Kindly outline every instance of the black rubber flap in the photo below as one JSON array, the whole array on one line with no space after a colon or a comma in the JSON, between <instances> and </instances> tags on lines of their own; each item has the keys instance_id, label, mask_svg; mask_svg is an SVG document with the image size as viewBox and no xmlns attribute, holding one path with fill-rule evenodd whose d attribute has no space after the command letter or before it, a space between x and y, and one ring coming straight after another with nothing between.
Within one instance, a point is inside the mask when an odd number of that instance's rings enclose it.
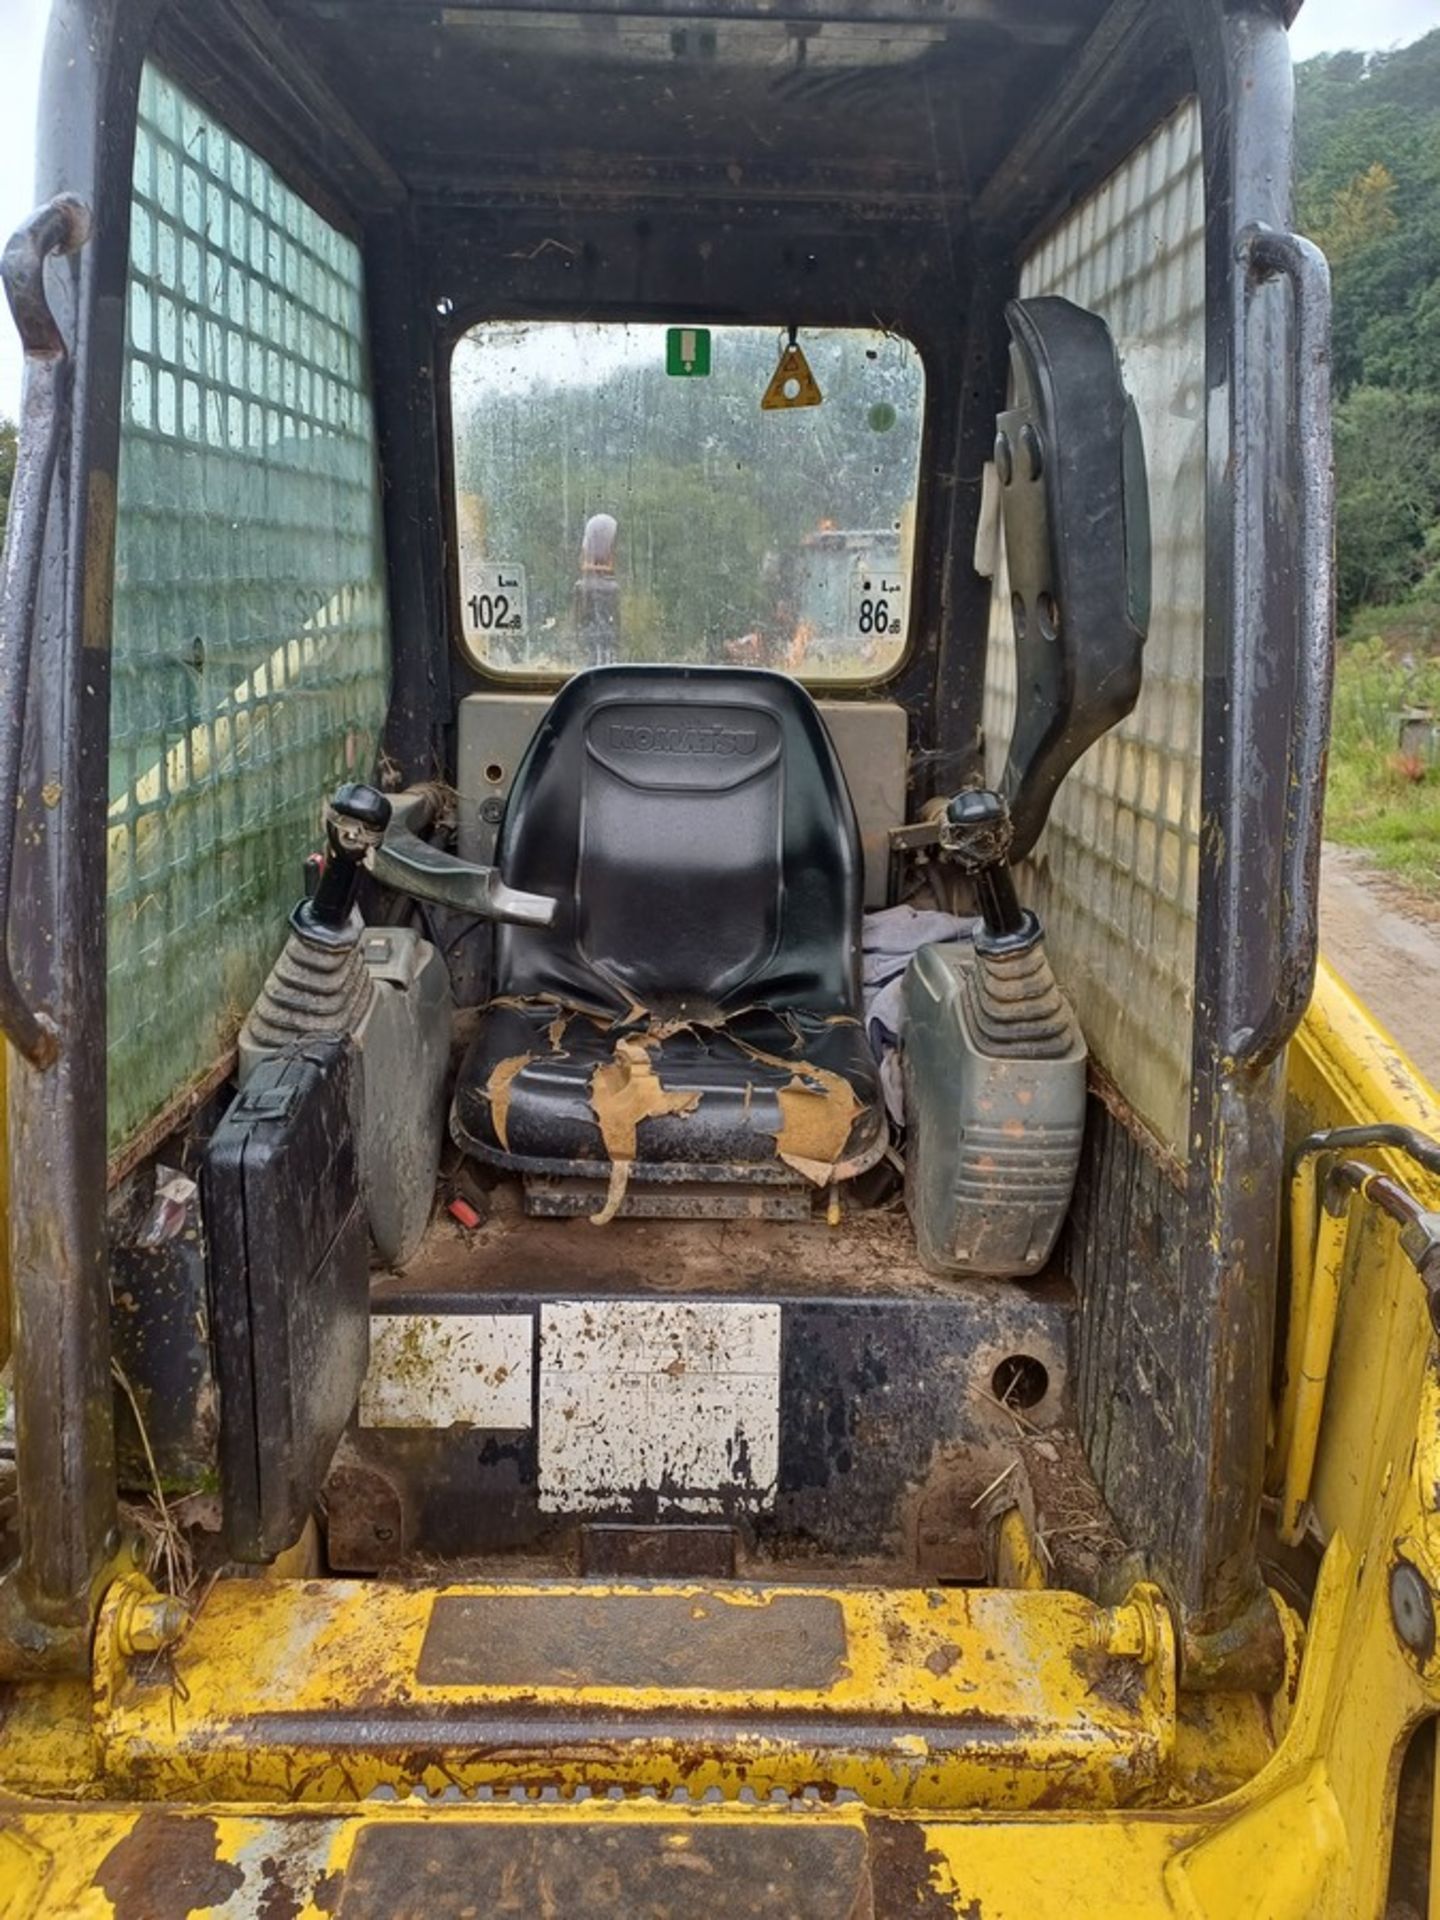
<instances>
[{"instance_id":1,"label":"black rubber flap","mask_svg":"<svg viewBox=\"0 0 1440 1920\"><path fill-rule=\"evenodd\" d=\"M220 1472L226 1542L235 1559L268 1561L295 1540L313 1508L341 1434L355 1406L368 1361L368 1244L360 1199L350 1100L352 1049L345 1039L318 1039L295 1045L258 1066L211 1139L204 1166L203 1195L210 1250L211 1307L220 1395Z\"/></svg>"}]
</instances>

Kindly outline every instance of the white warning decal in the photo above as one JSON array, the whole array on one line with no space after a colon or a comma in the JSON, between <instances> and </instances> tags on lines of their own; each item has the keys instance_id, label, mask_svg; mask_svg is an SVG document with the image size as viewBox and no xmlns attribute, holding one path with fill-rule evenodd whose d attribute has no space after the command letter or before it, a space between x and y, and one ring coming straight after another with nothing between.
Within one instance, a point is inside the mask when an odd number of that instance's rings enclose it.
<instances>
[{"instance_id":1,"label":"white warning decal","mask_svg":"<svg viewBox=\"0 0 1440 1920\"><path fill-rule=\"evenodd\" d=\"M541 1307L538 1465L539 1505L546 1511L625 1511L639 1504L652 1511L703 1513L773 1506L778 1471L780 1376L780 1306L774 1303L617 1301L590 1300L549 1302Z\"/></svg>"},{"instance_id":2,"label":"white warning decal","mask_svg":"<svg viewBox=\"0 0 1440 1920\"><path fill-rule=\"evenodd\" d=\"M458 1426L515 1431L532 1427L534 1320L529 1314L436 1314L388 1313L371 1315L371 1359L359 1402L360 1427L441 1429Z\"/></svg>"},{"instance_id":3,"label":"white warning decal","mask_svg":"<svg viewBox=\"0 0 1440 1920\"><path fill-rule=\"evenodd\" d=\"M869 555L858 555L852 570L850 586L849 631L867 638L902 635L905 625L905 575L897 570L888 570L872 565Z\"/></svg>"},{"instance_id":4,"label":"white warning decal","mask_svg":"<svg viewBox=\"0 0 1440 1920\"><path fill-rule=\"evenodd\" d=\"M523 639L528 631L528 603L526 573L521 564L477 562L466 566L463 587L463 613L467 632L481 638L502 635L511 639Z\"/></svg>"}]
</instances>

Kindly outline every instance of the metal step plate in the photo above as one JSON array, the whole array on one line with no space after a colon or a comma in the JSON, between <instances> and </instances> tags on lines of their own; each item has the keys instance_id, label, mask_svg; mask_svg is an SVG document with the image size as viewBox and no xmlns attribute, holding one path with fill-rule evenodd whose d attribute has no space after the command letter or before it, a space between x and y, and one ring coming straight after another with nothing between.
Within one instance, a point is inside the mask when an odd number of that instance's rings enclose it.
<instances>
[{"instance_id":1,"label":"metal step plate","mask_svg":"<svg viewBox=\"0 0 1440 1920\"><path fill-rule=\"evenodd\" d=\"M1066 1593L548 1583L417 1589L378 1583L221 1581L210 1591L185 1639L164 1666L135 1662L98 1724L105 1776L117 1796L319 1800L361 1797L379 1790L652 1792L686 1798L850 1793L874 1807L1035 1807L1063 1781L1067 1805L1119 1805L1156 1790L1174 1740L1173 1650L1167 1616L1143 1595L1113 1610Z\"/></svg>"}]
</instances>

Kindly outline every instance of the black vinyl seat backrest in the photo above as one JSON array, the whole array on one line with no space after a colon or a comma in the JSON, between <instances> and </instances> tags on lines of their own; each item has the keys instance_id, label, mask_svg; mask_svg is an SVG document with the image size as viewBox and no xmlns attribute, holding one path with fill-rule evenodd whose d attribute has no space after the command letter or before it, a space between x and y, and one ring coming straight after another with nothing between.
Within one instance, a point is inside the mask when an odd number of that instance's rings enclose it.
<instances>
[{"instance_id":1,"label":"black vinyl seat backrest","mask_svg":"<svg viewBox=\"0 0 1440 1920\"><path fill-rule=\"evenodd\" d=\"M788 676L757 669L618 665L585 670L563 687L516 772L496 857L508 884L556 898L559 910L550 930L502 927L497 940L496 994L556 999L620 1011L637 1001L655 1013L690 1004L727 1010L749 1005L858 1014L862 855L851 801L824 723L810 697Z\"/></svg>"}]
</instances>

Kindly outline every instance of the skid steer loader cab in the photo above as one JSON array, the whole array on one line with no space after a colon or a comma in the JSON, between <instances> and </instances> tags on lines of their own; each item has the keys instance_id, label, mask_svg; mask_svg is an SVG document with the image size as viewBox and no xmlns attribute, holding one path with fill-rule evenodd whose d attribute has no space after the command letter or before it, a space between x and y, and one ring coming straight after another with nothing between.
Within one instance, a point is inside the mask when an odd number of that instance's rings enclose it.
<instances>
[{"instance_id":1,"label":"skid steer loader cab","mask_svg":"<svg viewBox=\"0 0 1440 1920\"><path fill-rule=\"evenodd\" d=\"M572 0L57 0L41 105L38 210L3 255L28 369L0 613L0 1017L9 1040L9 1499L0 1509L0 1905L15 1915L554 1914L1355 1916L1424 1906L1439 1676L1435 1098L1316 959L1315 892L1331 651L1327 273L1290 224L1291 80L1282 0Z\"/></svg>"}]
</instances>

